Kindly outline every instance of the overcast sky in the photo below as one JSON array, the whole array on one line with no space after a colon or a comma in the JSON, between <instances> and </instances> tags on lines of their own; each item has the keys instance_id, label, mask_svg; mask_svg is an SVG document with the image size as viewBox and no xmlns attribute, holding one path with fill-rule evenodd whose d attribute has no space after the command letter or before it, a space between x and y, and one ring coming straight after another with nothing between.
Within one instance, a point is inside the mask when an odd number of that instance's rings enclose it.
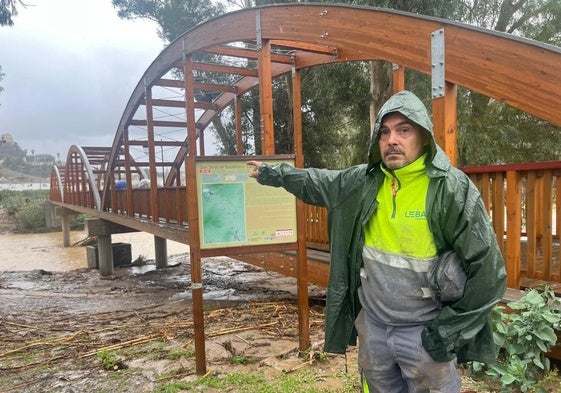
<instances>
[{"instance_id":1,"label":"overcast sky","mask_svg":"<svg viewBox=\"0 0 561 393\"><path fill-rule=\"evenodd\" d=\"M164 48L164 43L157 35L156 24L145 21L128 21L119 19L109 0L26 0L27 8L18 7L19 14L14 18L14 27L0 26L0 64L4 77L0 84L5 89L0 94L0 135L10 133L22 149L34 150L35 154L48 153L65 160L70 145L89 146L111 146L117 127L126 104L134 88L147 68Z\"/></svg>"}]
</instances>

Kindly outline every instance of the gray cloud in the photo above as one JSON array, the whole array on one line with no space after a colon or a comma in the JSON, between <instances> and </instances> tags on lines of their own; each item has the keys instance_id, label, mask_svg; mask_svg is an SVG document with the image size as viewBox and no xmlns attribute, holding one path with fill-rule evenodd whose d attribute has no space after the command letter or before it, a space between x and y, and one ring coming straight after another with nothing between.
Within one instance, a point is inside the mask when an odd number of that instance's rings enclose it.
<instances>
[{"instance_id":1,"label":"gray cloud","mask_svg":"<svg viewBox=\"0 0 561 393\"><path fill-rule=\"evenodd\" d=\"M76 0L37 0L34 9L23 9L15 21L15 27L0 27L0 63L4 77L0 84L5 89L0 95L0 134L10 133L22 148L37 152L65 156L70 145L111 145L119 121L129 97L145 70L163 49L163 44L157 35L155 26L144 23L119 20L111 6L111 0L96 1L86 9L75 10ZM93 11L98 18L95 23L89 22ZM48 26L41 23L42 19L48 19Z\"/></svg>"}]
</instances>

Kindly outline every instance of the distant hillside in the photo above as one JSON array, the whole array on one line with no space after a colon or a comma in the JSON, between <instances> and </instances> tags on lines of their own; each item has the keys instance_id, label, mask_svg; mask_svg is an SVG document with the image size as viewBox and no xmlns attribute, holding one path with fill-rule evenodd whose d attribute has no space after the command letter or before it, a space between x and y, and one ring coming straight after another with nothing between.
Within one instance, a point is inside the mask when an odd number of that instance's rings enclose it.
<instances>
[{"instance_id":1,"label":"distant hillside","mask_svg":"<svg viewBox=\"0 0 561 393\"><path fill-rule=\"evenodd\" d=\"M19 172L12 170L0 165L0 183L49 183L51 180L47 177L40 177L27 174Z\"/></svg>"}]
</instances>

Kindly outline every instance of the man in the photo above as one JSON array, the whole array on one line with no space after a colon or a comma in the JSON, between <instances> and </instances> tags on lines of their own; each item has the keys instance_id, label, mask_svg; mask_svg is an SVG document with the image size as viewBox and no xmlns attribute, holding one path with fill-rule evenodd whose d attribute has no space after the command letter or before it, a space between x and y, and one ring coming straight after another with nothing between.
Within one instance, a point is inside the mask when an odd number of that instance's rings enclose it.
<instances>
[{"instance_id":1,"label":"man","mask_svg":"<svg viewBox=\"0 0 561 393\"><path fill-rule=\"evenodd\" d=\"M378 112L369 150L368 163L343 170L297 169L285 164L270 166L257 161L247 161L253 168L250 174L262 184L282 187L307 203L326 207L328 211L331 259L326 308L325 346L327 352L342 353L359 338L359 366L365 391L385 393L428 392L460 392L461 383L455 363L471 360L490 362L496 358L488 312L503 297L506 276L503 259L488 215L479 193L464 173L454 167L434 139L432 123L423 103L410 91L402 91L391 97ZM437 290L431 283L431 272L442 255L451 251L467 279L459 283L463 290L458 298L442 303L438 301ZM453 264L451 257L439 262Z\"/></svg>"}]
</instances>

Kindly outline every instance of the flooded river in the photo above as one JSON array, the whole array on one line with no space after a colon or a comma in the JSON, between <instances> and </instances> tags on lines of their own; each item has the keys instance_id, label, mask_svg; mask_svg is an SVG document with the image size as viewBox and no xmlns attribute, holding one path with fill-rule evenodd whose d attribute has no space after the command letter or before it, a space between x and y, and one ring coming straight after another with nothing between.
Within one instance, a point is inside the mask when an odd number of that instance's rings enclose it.
<instances>
[{"instance_id":1,"label":"flooded river","mask_svg":"<svg viewBox=\"0 0 561 393\"><path fill-rule=\"evenodd\" d=\"M61 232L38 234L10 234L0 235L0 271L25 270L25 271L39 269L50 271L67 271L87 267L86 247L63 247L63 236ZM113 243L122 242L131 244L131 253L133 261L140 256L152 261L155 257L153 235L142 232L134 232L132 233L117 234L110 236ZM187 253L189 249L187 245L167 240L167 248L168 256ZM72 245L88 237L86 233L82 231L72 231L70 239Z\"/></svg>"}]
</instances>

